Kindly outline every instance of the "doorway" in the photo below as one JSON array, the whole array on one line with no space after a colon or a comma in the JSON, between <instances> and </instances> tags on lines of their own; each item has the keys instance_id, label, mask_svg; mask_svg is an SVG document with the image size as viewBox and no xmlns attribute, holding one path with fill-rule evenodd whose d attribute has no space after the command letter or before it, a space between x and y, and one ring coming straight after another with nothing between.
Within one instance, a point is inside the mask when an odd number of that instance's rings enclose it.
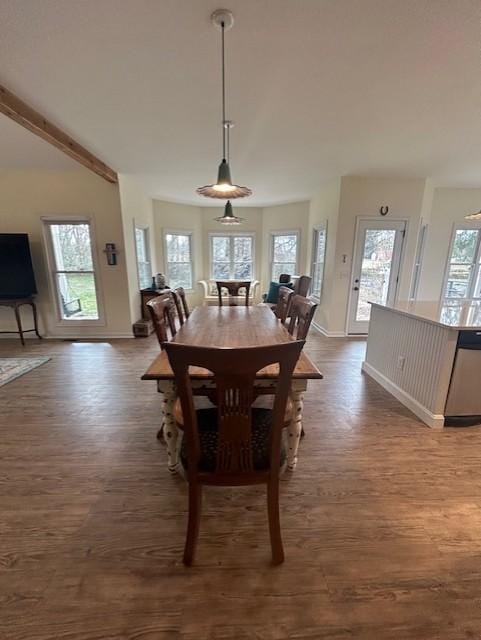
<instances>
[{"instance_id":1,"label":"doorway","mask_svg":"<svg viewBox=\"0 0 481 640\"><path fill-rule=\"evenodd\" d=\"M359 220L356 233L353 265L351 277L351 292L348 313L348 334L368 334L371 307L369 302L375 302L381 304L392 304L395 299L401 263L402 251L406 227L406 221L372 220Z\"/></svg>"}]
</instances>

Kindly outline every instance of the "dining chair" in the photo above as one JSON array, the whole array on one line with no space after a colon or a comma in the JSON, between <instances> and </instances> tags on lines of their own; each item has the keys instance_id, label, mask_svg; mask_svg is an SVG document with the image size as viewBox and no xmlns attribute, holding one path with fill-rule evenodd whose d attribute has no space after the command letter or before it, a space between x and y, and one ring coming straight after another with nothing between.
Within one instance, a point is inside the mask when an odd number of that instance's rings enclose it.
<instances>
[{"instance_id":1,"label":"dining chair","mask_svg":"<svg viewBox=\"0 0 481 640\"><path fill-rule=\"evenodd\" d=\"M249 306L249 296L251 281L216 281L216 283L218 294L218 302L220 307L223 307L222 288L227 289L229 297L229 306L237 306L235 302L231 299L239 296L240 289L245 288L245 307Z\"/></svg>"},{"instance_id":2,"label":"dining chair","mask_svg":"<svg viewBox=\"0 0 481 640\"><path fill-rule=\"evenodd\" d=\"M318 305L305 297L296 294L291 297L290 309L289 310L290 319L288 328L289 334L294 335L299 340L305 340L308 334L311 323Z\"/></svg>"},{"instance_id":3,"label":"dining chair","mask_svg":"<svg viewBox=\"0 0 481 640\"><path fill-rule=\"evenodd\" d=\"M174 374L182 411L184 436L180 456L186 470L189 489L189 514L183 561L187 565L191 565L194 559L200 524L203 485L231 486L267 484L269 528L273 563L279 565L284 559L279 513L279 472L285 453L282 446L282 431L292 374L305 341L291 341L286 343L259 347L226 349L198 347L169 342L164 345ZM189 366L201 367L213 371L216 388L216 407L195 411L193 393L189 373ZM256 373L264 367L276 364L280 367L272 409L256 409L252 407L255 397L254 384Z\"/></svg>"},{"instance_id":4,"label":"dining chair","mask_svg":"<svg viewBox=\"0 0 481 640\"><path fill-rule=\"evenodd\" d=\"M164 343L168 341L168 328L172 337L176 334L175 317L175 309L174 296L169 292L148 300L146 305L149 310L154 327L161 349Z\"/></svg>"},{"instance_id":5,"label":"dining chair","mask_svg":"<svg viewBox=\"0 0 481 640\"><path fill-rule=\"evenodd\" d=\"M292 289L288 287L280 286L278 294L278 300L275 307L275 314L281 321L284 325L289 314L290 306L291 299L294 293Z\"/></svg>"},{"instance_id":6,"label":"dining chair","mask_svg":"<svg viewBox=\"0 0 481 640\"><path fill-rule=\"evenodd\" d=\"M190 312L187 301L185 291L183 287L178 287L173 291L173 295L178 317L179 319L180 325L183 325L186 319L190 316Z\"/></svg>"}]
</instances>

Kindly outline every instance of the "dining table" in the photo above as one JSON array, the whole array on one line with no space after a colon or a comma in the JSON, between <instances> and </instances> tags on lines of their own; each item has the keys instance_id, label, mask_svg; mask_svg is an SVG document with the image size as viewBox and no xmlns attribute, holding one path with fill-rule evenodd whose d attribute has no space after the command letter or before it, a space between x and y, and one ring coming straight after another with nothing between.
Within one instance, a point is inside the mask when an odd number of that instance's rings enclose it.
<instances>
[{"instance_id":1,"label":"dining table","mask_svg":"<svg viewBox=\"0 0 481 640\"><path fill-rule=\"evenodd\" d=\"M288 342L295 339L268 306L256 306L199 306L194 308L191 314L173 337L172 342L192 346L227 348L258 347ZM177 398L175 380L166 352L162 349L143 375L141 380L156 380L158 392L162 395L162 414L161 418L168 456L168 469L174 473L179 471L179 453L181 440L174 417L174 405ZM292 418L287 429L288 434L287 449L287 468L292 471L297 465L299 444L303 426L303 402L308 380L322 380L322 374L306 353L302 351L292 375L290 394L292 405ZM199 396L213 388L213 373L198 367L191 367L189 371L192 387ZM276 363L259 371L256 376L255 384L261 394L273 389L279 374L279 368Z\"/></svg>"}]
</instances>

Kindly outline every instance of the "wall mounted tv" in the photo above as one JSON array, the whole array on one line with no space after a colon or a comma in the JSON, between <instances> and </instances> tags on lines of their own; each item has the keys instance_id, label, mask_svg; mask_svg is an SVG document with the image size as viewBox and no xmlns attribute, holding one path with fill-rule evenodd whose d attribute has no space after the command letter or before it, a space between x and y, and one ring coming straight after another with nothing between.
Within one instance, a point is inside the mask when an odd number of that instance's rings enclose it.
<instances>
[{"instance_id":1,"label":"wall mounted tv","mask_svg":"<svg viewBox=\"0 0 481 640\"><path fill-rule=\"evenodd\" d=\"M27 297L36 294L37 291L31 257L28 236L27 234L12 234L0 233L0 298L16 298Z\"/></svg>"}]
</instances>

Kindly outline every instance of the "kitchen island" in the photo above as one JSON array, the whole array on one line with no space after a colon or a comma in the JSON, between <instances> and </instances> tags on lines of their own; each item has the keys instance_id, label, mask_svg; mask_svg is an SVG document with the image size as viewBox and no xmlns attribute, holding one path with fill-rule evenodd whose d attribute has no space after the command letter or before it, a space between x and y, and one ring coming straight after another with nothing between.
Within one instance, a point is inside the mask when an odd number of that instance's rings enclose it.
<instances>
[{"instance_id":1,"label":"kitchen island","mask_svg":"<svg viewBox=\"0 0 481 640\"><path fill-rule=\"evenodd\" d=\"M366 356L362 366L363 371L379 383L430 427L439 428L450 425L459 426L481 423L481 301L450 301L441 302L421 301L398 302L393 307L372 303Z\"/></svg>"}]
</instances>

